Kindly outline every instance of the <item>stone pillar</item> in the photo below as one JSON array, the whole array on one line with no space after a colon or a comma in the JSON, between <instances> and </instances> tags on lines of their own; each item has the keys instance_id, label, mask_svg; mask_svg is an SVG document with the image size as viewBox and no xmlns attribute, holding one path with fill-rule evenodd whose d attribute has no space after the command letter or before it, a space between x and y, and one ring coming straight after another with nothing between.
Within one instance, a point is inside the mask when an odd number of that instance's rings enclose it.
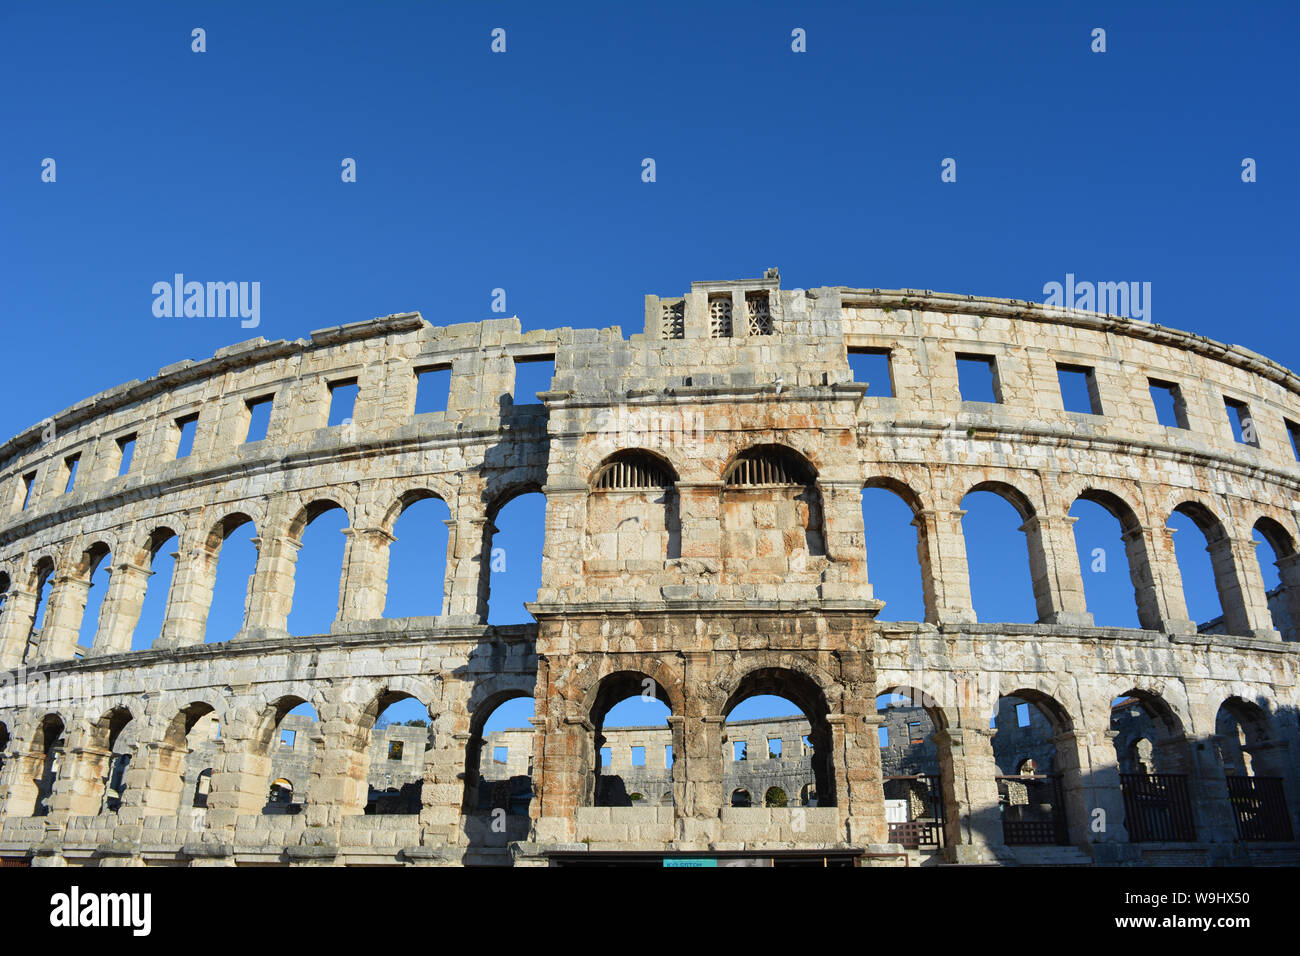
<instances>
[{"instance_id":1,"label":"stone pillar","mask_svg":"<svg viewBox=\"0 0 1300 956\"><path fill-rule=\"evenodd\" d=\"M425 841L432 845L457 845L465 842L460 820L462 812L473 814L476 804L464 806L467 792L477 799L477 777L472 780L468 777L467 755L471 740L468 728L468 717L444 713L431 718L432 746L426 755L421 795L420 823L425 832Z\"/></svg>"},{"instance_id":2,"label":"stone pillar","mask_svg":"<svg viewBox=\"0 0 1300 956\"><path fill-rule=\"evenodd\" d=\"M1290 632L1281 635L1284 640L1293 641L1300 640L1300 551L1279 558L1276 563L1283 589L1282 596L1290 622Z\"/></svg>"},{"instance_id":3,"label":"stone pillar","mask_svg":"<svg viewBox=\"0 0 1300 956\"><path fill-rule=\"evenodd\" d=\"M139 619L148 581L154 573L149 569L124 561L111 570L108 588L101 607L100 620L94 651L98 654L122 653L130 651L135 627Z\"/></svg>"},{"instance_id":4,"label":"stone pillar","mask_svg":"<svg viewBox=\"0 0 1300 956\"><path fill-rule=\"evenodd\" d=\"M1189 618L1182 586L1182 581L1172 537L1177 530L1162 524L1157 527L1138 527L1126 533L1125 540L1131 567L1141 567L1140 581L1150 581L1151 592L1145 605L1147 614L1158 612L1160 629L1168 633L1191 634L1196 632L1196 624ZM1141 587L1138 594L1140 614L1144 606ZM1140 536L1143 547L1139 552L1137 536Z\"/></svg>"},{"instance_id":5,"label":"stone pillar","mask_svg":"<svg viewBox=\"0 0 1300 956\"><path fill-rule=\"evenodd\" d=\"M208 796L206 821L208 829L233 832L237 818L242 814L260 814L267 802L270 761L255 735L256 719L249 714L228 720L222 728L221 744L214 762L210 791Z\"/></svg>"},{"instance_id":6,"label":"stone pillar","mask_svg":"<svg viewBox=\"0 0 1300 956\"><path fill-rule=\"evenodd\" d=\"M1230 843L1236 841L1236 828L1235 819L1227 791L1226 777L1219 755L1217 734L1189 744L1184 756L1187 761L1188 785L1198 843Z\"/></svg>"},{"instance_id":7,"label":"stone pillar","mask_svg":"<svg viewBox=\"0 0 1300 956\"><path fill-rule=\"evenodd\" d=\"M258 558L253 580L245 629L240 636L247 637L261 636L267 633L287 634L288 616L293 602L295 565L302 541L283 535L274 537L261 537L252 539L258 550Z\"/></svg>"},{"instance_id":8,"label":"stone pillar","mask_svg":"<svg viewBox=\"0 0 1300 956\"><path fill-rule=\"evenodd\" d=\"M1210 555L1215 582L1223 612L1223 623L1226 633L1233 635L1270 637L1271 619L1267 620L1267 627L1261 625L1260 611L1251 593L1255 588L1245 589L1244 584L1248 578L1247 567L1254 563L1255 578L1259 577L1257 564L1251 551L1248 561L1243 560L1247 555L1240 541L1231 537L1220 525L1207 532L1207 550ZM1262 581L1260 581L1259 594L1263 594ZM1262 615L1268 618L1266 605Z\"/></svg>"},{"instance_id":9,"label":"stone pillar","mask_svg":"<svg viewBox=\"0 0 1300 956\"><path fill-rule=\"evenodd\" d=\"M44 751L36 753L31 752L31 740L24 740L13 746L14 753L6 762L0 774L0 818L32 817L45 769L46 755Z\"/></svg>"},{"instance_id":10,"label":"stone pillar","mask_svg":"<svg viewBox=\"0 0 1300 956\"><path fill-rule=\"evenodd\" d=\"M563 714L558 716L548 715L544 735L542 760L534 765L538 776L537 798L529 812L532 817L532 839L536 842L568 843L574 841L576 812L589 788L587 784L593 771L590 742L596 729L586 716Z\"/></svg>"},{"instance_id":11,"label":"stone pillar","mask_svg":"<svg viewBox=\"0 0 1300 956\"><path fill-rule=\"evenodd\" d=\"M66 575L54 578L36 656L36 663L47 663L74 659L77 651L80 625L85 611L90 586L89 581Z\"/></svg>"},{"instance_id":12,"label":"stone pillar","mask_svg":"<svg viewBox=\"0 0 1300 956\"><path fill-rule=\"evenodd\" d=\"M1006 856L996 778L997 770L992 747L993 730L980 727L961 726L938 729L933 738L937 743L945 818L945 854L950 863L992 863ZM979 718L977 714L966 715L974 722Z\"/></svg>"},{"instance_id":13,"label":"stone pillar","mask_svg":"<svg viewBox=\"0 0 1300 956\"><path fill-rule=\"evenodd\" d=\"M490 582L490 562L491 536L496 530L482 513L470 516L470 508L462 504L456 512L463 517L447 520L449 530L444 612L452 623L487 623L487 595Z\"/></svg>"},{"instance_id":14,"label":"stone pillar","mask_svg":"<svg viewBox=\"0 0 1300 956\"><path fill-rule=\"evenodd\" d=\"M152 743L141 743L123 778L124 793L118 814L119 822L125 825L139 824L146 816L176 816L192 808L192 794L183 794L185 760L190 750L160 741Z\"/></svg>"},{"instance_id":15,"label":"stone pillar","mask_svg":"<svg viewBox=\"0 0 1300 956\"><path fill-rule=\"evenodd\" d=\"M821 589L822 598L872 601L873 592L868 575L862 505L862 491L860 481L818 481L822 500L823 530L826 557L830 560Z\"/></svg>"},{"instance_id":16,"label":"stone pillar","mask_svg":"<svg viewBox=\"0 0 1300 956\"><path fill-rule=\"evenodd\" d=\"M1257 776L1281 778L1286 806L1292 825L1293 836L1300 835L1300 767L1292 756L1292 745L1284 739L1273 739L1243 745L1242 750L1251 757L1251 764Z\"/></svg>"},{"instance_id":17,"label":"stone pillar","mask_svg":"<svg viewBox=\"0 0 1300 956\"><path fill-rule=\"evenodd\" d=\"M1226 548L1221 544L1219 549L1228 551L1236 572L1230 578L1226 588L1235 594L1230 600L1235 606L1239 605L1246 631L1228 632L1247 634L1263 639L1280 640L1281 636L1274 626L1271 613L1268 607L1265 585L1256 548L1257 544L1250 535L1243 537L1230 537L1226 539ZM1215 567L1217 581L1219 564L1216 560ZM1211 552L1213 558L1216 550L1212 545ZM1227 618L1225 601L1225 623Z\"/></svg>"},{"instance_id":18,"label":"stone pillar","mask_svg":"<svg viewBox=\"0 0 1300 956\"><path fill-rule=\"evenodd\" d=\"M1135 602L1140 627L1151 630L1166 630L1165 621L1171 618L1155 566L1151 558L1152 547L1149 543L1150 529L1138 525L1123 531L1121 535L1134 588Z\"/></svg>"},{"instance_id":19,"label":"stone pillar","mask_svg":"<svg viewBox=\"0 0 1300 956\"><path fill-rule=\"evenodd\" d=\"M718 575L721 568L721 537L720 504L723 485L720 481L689 483L678 481L675 486L679 497L681 557L682 565L699 573Z\"/></svg>"},{"instance_id":20,"label":"stone pillar","mask_svg":"<svg viewBox=\"0 0 1300 956\"><path fill-rule=\"evenodd\" d=\"M723 784L724 760L723 748L725 721L721 716L702 712L702 707L692 707L688 696L687 715L678 719L675 715L668 720L674 731L674 751L673 786L677 843L686 848L705 848L722 834L720 812L726 801Z\"/></svg>"},{"instance_id":21,"label":"stone pillar","mask_svg":"<svg viewBox=\"0 0 1300 956\"><path fill-rule=\"evenodd\" d=\"M874 711L874 695L863 697L856 693L844 696L861 712L845 715L837 729L832 718L832 728L837 744L835 754L841 754L845 766L843 788L837 783L836 791L843 803L849 841L858 845L888 843L888 825L886 820L878 730L887 720ZM842 735L846 747L841 751L837 742Z\"/></svg>"},{"instance_id":22,"label":"stone pillar","mask_svg":"<svg viewBox=\"0 0 1300 956\"><path fill-rule=\"evenodd\" d=\"M1038 514L1026 520L1019 529L1026 534L1033 586L1040 623L1080 627L1093 627L1093 617L1087 611L1083 583L1072 526L1078 520L1071 516L1050 516Z\"/></svg>"},{"instance_id":23,"label":"stone pillar","mask_svg":"<svg viewBox=\"0 0 1300 956\"><path fill-rule=\"evenodd\" d=\"M343 817L363 814L368 796L369 747L370 733L365 733L359 725L360 709L346 703L326 702L321 707L319 724L322 741L317 747L307 791L304 814L308 827L336 828L341 825Z\"/></svg>"},{"instance_id":24,"label":"stone pillar","mask_svg":"<svg viewBox=\"0 0 1300 956\"><path fill-rule=\"evenodd\" d=\"M50 816L57 817L72 815L89 816L98 815L102 810L111 753L109 749L89 744L66 748L49 802Z\"/></svg>"},{"instance_id":25,"label":"stone pillar","mask_svg":"<svg viewBox=\"0 0 1300 956\"><path fill-rule=\"evenodd\" d=\"M917 513L912 523L917 529L918 556L921 568L927 623L952 624L974 623L976 619L971 596L969 576L961 519L965 512L961 510L922 510Z\"/></svg>"},{"instance_id":26,"label":"stone pillar","mask_svg":"<svg viewBox=\"0 0 1300 956\"><path fill-rule=\"evenodd\" d=\"M0 669L16 668L23 663L25 651L32 631L39 594L14 587L8 592L3 609L0 613Z\"/></svg>"},{"instance_id":27,"label":"stone pillar","mask_svg":"<svg viewBox=\"0 0 1300 956\"><path fill-rule=\"evenodd\" d=\"M364 621L382 619L385 608L391 543L396 540L395 536L380 528L349 528L344 533L347 537L343 566L340 621Z\"/></svg>"},{"instance_id":28,"label":"stone pillar","mask_svg":"<svg viewBox=\"0 0 1300 956\"><path fill-rule=\"evenodd\" d=\"M1124 806L1113 742L1118 732L1108 730L1098 733L1071 730L1058 733L1051 739L1056 749L1056 769L1061 774L1065 816L1071 843L1085 849L1095 843L1127 843L1128 837L1124 824ZM1099 809L1103 812L1094 818L1094 812Z\"/></svg>"},{"instance_id":29,"label":"stone pillar","mask_svg":"<svg viewBox=\"0 0 1300 956\"><path fill-rule=\"evenodd\" d=\"M203 644L206 632L206 624L213 596L218 558L205 545L188 551L177 551L174 556L176 560L171 588L160 636L155 646L168 649Z\"/></svg>"}]
</instances>

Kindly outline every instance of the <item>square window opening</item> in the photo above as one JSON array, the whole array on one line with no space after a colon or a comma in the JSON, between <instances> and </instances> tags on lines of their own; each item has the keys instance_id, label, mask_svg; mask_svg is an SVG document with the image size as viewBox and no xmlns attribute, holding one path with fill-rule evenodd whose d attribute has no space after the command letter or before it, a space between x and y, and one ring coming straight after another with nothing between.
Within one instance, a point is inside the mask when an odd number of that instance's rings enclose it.
<instances>
[{"instance_id":1,"label":"square window opening","mask_svg":"<svg viewBox=\"0 0 1300 956\"><path fill-rule=\"evenodd\" d=\"M417 379L415 414L437 413L446 412L448 407L451 376L451 365L442 365L415 369Z\"/></svg>"},{"instance_id":2,"label":"square window opening","mask_svg":"<svg viewBox=\"0 0 1300 956\"><path fill-rule=\"evenodd\" d=\"M515 405L539 404L537 393L550 391L554 372L554 356L539 356L537 357L520 357L515 360L515 379L513 401Z\"/></svg>"},{"instance_id":3,"label":"square window opening","mask_svg":"<svg viewBox=\"0 0 1300 956\"><path fill-rule=\"evenodd\" d=\"M329 383L330 404L327 425L329 427L352 423L355 410L355 405L359 389L358 380L354 378Z\"/></svg>"},{"instance_id":4,"label":"square window opening","mask_svg":"<svg viewBox=\"0 0 1300 956\"><path fill-rule=\"evenodd\" d=\"M296 731L290 730L281 730L280 735L280 740L281 746L290 749L294 748L296 737Z\"/></svg>"},{"instance_id":5,"label":"square window opening","mask_svg":"<svg viewBox=\"0 0 1300 956\"><path fill-rule=\"evenodd\" d=\"M645 746L633 746L631 749L631 765L634 767L644 767L646 764Z\"/></svg>"},{"instance_id":6,"label":"square window opening","mask_svg":"<svg viewBox=\"0 0 1300 956\"><path fill-rule=\"evenodd\" d=\"M887 349L848 349L848 359L854 382L868 384L867 396L875 397L894 397L895 393L892 372L891 350Z\"/></svg>"},{"instance_id":7,"label":"square window opening","mask_svg":"<svg viewBox=\"0 0 1300 956\"><path fill-rule=\"evenodd\" d=\"M245 437L245 443L266 440L269 428L269 423L273 405L273 396L265 396L255 399L251 399L246 402L246 407L248 418L248 427Z\"/></svg>"},{"instance_id":8,"label":"square window opening","mask_svg":"<svg viewBox=\"0 0 1300 956\"><path fill-rule=\"evenodd\" d=\"M1149 379L1149 389L1159 422L1162 426L1185 429L1189 428L1186 410L1186 404L1181 392L1181 388L1177 384L1153 379Z\"/></svg>"},{"instance_id":9,"label":"square window opening","mask_svg":"<svg viewBox=\"0 0 1300 956\"><path fill-rule=\"evenodd\" d=\"M1102 408L1094 369L1089 367L1057 364L1058 380L1064 409L1068 412L1097 415L1102 415Z\"/></svg>"},{"instance_id":10,"label":"square window opening","mask_svg":"<svg viewBox=\"0 0 1300 956\"><path fill-rule=\"evenodd\" d=\"M995 357L983 355L960 354L956 356L957 365L959 394L962 402L1000 403L1001 399Z\"/></svg>"}]
</instances>

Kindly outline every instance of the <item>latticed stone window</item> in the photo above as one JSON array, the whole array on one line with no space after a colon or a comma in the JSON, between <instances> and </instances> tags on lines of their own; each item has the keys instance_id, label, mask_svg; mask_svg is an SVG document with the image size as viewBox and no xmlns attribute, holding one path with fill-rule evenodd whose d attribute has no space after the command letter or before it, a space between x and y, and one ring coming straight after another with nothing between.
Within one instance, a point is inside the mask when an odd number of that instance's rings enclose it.
<instances>
[{"instance_id":1,"label":"latticed stone window","mask_svg":"<svg viewBox=\"0 0 1300 956\"><path fill-rule=\"evenodd\" d=\"M773 335L773 327L769 297L766 292L749 293L746 298L746 304L749 335Z\"/></svg>"},{"instance_id":2,"label":"latticed stone window","mask_svg":"<svg viewBox=\"0 0 1300 956\"><path fill-rule=\"evenodd\" d=\"M662 335L664 339L684 339L684 301L675 302L662 304Z\"/></svg>"},{"instance_id":3,"label":"latticed stone window","mask_svg":"<svg viewBox=\"0 0 1300 956\"><path fill-rule=\"evenodd\" d=\"M790 450L774 446L767 446L745 451L732 463L724 478L724 485L734 487L773 485L813 485L816 478L807 464Z\"/></svg>"},{"instance_id":4,"label":"latticed stone window","mask_svg":"<svg viewBox=\"0 0 1300 956\"><path fill-rule=\"evenodd\" d=\"M729 294L711 297L709 301L710 329L711 337L732 337L732 300Z\"/></svg>"},{"instance_id":5,"label":"latticed stone window","mask_svg":"<svg viewBox=\"0 0 1300 956\"><path fill-rule=\"evenodd\" d=\"M642 453L624 453L607 462L596 474L593 484L597 490L626 489L654 489L671 487L675 477L666 465L651 455Z\"/></svg>"}]
</instances>

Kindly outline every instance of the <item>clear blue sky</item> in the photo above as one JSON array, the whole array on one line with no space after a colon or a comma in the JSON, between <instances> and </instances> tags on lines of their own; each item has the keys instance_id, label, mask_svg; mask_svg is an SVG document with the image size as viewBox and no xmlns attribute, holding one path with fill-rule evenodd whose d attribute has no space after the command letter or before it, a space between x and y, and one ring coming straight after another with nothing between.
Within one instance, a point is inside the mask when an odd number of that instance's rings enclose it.
<instances>
[{"instance_id":1,"label":"clear blue sky","mask_svg":"<svg viewBox=\"0 0 1300 956\"><path fill-rule=\"evenodd\" d=\"M495 287L527 327L640 325L643 293L680 294L691 280L751 276L778 264L786 287L833 285L908 287L1042 300L1045 282L1079 279L1152 283L1152 320L1254 348L1297 367L1297 115L1299 6L1287 3L908 3L903 10L858 3L597 3L7 4L1 7L0 218L5 367L0 434L7 436L95 392L253 336L294 339L319 328L412 309L441 324L488 318ZM179 272L194 280L261 282L261 327L246 331L233 319L156 319L151 286ZM906 585L889 585L886 561L876 591L905 617ZM940 182L940 161L957 159L957 182ZM344 157L357 160L357 183L339 181ZM1241 182L1242 158L1257 160L1258 182ZM1106 29L1106 53L1090 52L1092 28ZM792 29L806 30L807 53L790 51ZM641 182L642 158L655 158L657 182ZM506 29L506 53L492 54L490 32ZM341 535L322 526L322 548L341 548ZM191 52L194 27L205 29L207 53ZM56 160L56 182L40 180L45 157ZM313 600L331 618L333 594Z\"/></svg>"}]
</instances>

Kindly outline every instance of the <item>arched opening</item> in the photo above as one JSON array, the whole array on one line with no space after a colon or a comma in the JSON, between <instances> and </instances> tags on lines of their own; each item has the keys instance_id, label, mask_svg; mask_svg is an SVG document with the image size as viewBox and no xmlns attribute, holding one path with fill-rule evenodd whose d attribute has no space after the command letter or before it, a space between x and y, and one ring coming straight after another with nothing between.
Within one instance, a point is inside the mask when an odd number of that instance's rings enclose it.
<instances>
[{"instance_id":1,"label":"arched opening","mask_svg":"<svg viewBox=\"0 0 1300 956\"><path fill-rule=\"evenodd\" d=\"M7 602L11 585L11 579L7 572L0 571L0 612L2 612Z\"/></svg>"},{"instance_id":2,"label":"arched opening","mask_svg":"<svg viewBox=\"0 0 1300 956\"><path fill-rule=\"evenodd\" d=\"M185 815L206 809L208 795L211 791L213 768L217 758L221 737L220 721L212 706L204 702L193 702L175 714L164 733L163 744L154 757L157 762L151 787L165 812Z\"/></svg>"},{"instance_id":3,"label":"arched opening","mask_svg":"<svg viewBox=\"0 0 1300 956\"><path fill-rule=\"evenodd\" d=\"M668 463L650 452L634 449L618 452L606 459L592 476L587 508L584 560L586 571L594 576L620 574L630 570L652 570L663 561L680 557L680 524L678 499L675 489L676 473Z\"/></svg>"},{"instance_id":4,"label":"arched opening","mask_svg":"<svg viewBox=\"0 0 1300 956\"><path fill-rule=\"evenodd\" d=\"M888 689L876 697L876 712L881 721L877 729L889 841L916 850L936 850L942 847L946 838L940 759L935 734L945 723L938 703L913 688L896 687Z\"/></svg>"},{"instance_id":5,"label":"arched opening","mask_svg":"<svg viewBox=\"0 0 1300 956\"><path fill-rule=\"evenodd\" d=\"M1072 727L1063 708L1054 699L1034 691L1019 691L1014 694L1000 696L989 726L996 730L992 740L993 757L997 767L997 785L1004 841L1009 845L1064 845L1070 843L1064 781L1058 762L1056 736Z\"/></svg>"},{"instance_id":6,"label":"arched opening","mask_svg":"<svg viewBox=\"0 0 1300 956\"><path fill-rule=\"evenodd\" d=\"M1297 626L1300 614L1300 564L1295 557L1295 548L1292 536L1277 522L1269 518L1260 518L1252 528L1252 537L1256 547L1256 554L1265 588L1265 598L1274 627L1285 641L1297 640Z\"/></svg>"},{"instance_id":7,"label":"arched opening","mask_svg":"<svg viewBox=\"0 0 1300 956\"><path fill-rule=\"evenodd\" d=\"M54 572L54 564L51 558L43 557L35 564L31 577L31 589L36 596L32 622L24 650L22 662L26 663L35 661L49 601L48 600Z\"/></svg>"},{"instance_id":8,"label":"arched opening","mask_svg":"<svg viewBox=\"0 0 1300 956\"><path fill-rule=\"evenodd\" d=\"M861 496L868 572L875 597L887 602L876 619L890 621L928 621L922 567L928 563L923 537L915 517L918 504L910 491L892 482L868 483Z\"/></svg>"},{"instance_id":9,"label":"arched opening","mask_svg":"<svg viewBox=\"0 0 1300 956\"><path fill-rule=\"evenodd\" d=\"M257 741L256 754L267 759L266 784L267 798L262 814L300 814L310 798L309 781L318 774L318 762L324 754L317 713L313 706L299 697L287 696L270 705L263 721L263 729Z\"/></svg>"},{"instance_id":10,"label":"arched opening","mask_svg":"<svg viewBox=\"0 0 1300 956\"><path fill-rule=\"evenodd\" d=\"M778 786L773 786L768 788L764 795L764 806L768 808L785 808L787 805L787 796L784 790Z\"/></svg>"},{"instance_id":11,"label":"arched opening","mask_svg":"<svg viewBox=\"0 0 1300 956\"><path fill-rule=\"evenodd\" d=\"M1188 613L1192 620L1198 622L1198 632L1227 633L1233 622L1226 619L1222 601L1224 578L1230 571L1231 558L1224 567L1222 549L1214 546L1222 540L1224 534L1221 524L1207 509L1197 503L1183 503L1176 508L1167 521L1167 527L1174 531L1175 554ZM1220 561L1215 561L1215 551L1219 552Z\"/></svg>"},{"instance_id":12,"label":"arched opening","mask_svg":"<svg viewBox=\"0 0 1300 956\"><path fill-rule=\"evenodd\" d=\"M751 793L765 794L767 787L776 784L787 793L799 793L809 784L816 790L818 806L828 807L837 805L828 706L824 693L814 680L805 674L781 668L761 668L746 675L728 698L723 710L723 771L724 793L739 786Z\"/></svg>"},{"instance_id":13,"label":"arched opening","mask_svg":"<svg viewBox=\"0 0 1300 956\"><path fill-rule=\"evenodd\" d=\"M383 616L387 618L403 618L421 616L436 616L443 613L450 512L444 501L429 492L415 491L404 496L399 503L400 513L393 526L394 539L389 546L389 556L386 598Z\"/></svg>"},{"instance_id":14,"label":"arched opening","mask_svg":"<svg viewBox=\"0 0 1300 956\"><path fill-rule=\"evenodd\" d=\"M59 772L65 746L63 721L57 714L49 714L42 718L28 751L29 761L34 772L30 778L30 783L26 780L20 781L22 789L30 791L30 815L35 817L48 815L50 810L49 803Z\"/></svg>"},{"instance_id":15,"label":"arched opening","mask_svg":"<svg viewBox=\"0 0 1300 956\"><path fill-rule=\"evenodd\" d=\"M822 498L816 484L816 471L804 457L786 446L765 445L744 449L724 470L721 514L723 581L734 583L777 583L787 580L790 574L813 570L809 560L825 557Z\"/></svg>"},{"instance_id":16,"label":"arched opening","mask_svg":"<svg viewBox=\"0 0 1300 956\"><path fill-rule=\"evenodd\" d=\"M532 618L523 604L536 601L541 582L542 551L545 531L546 498L538 491L525 491L507 499L490 515L485 530L489 543L487 558L489 572L479 578L488 587L483 599L488 609L487 623L501 625L531 622Z\"/></svg>"},{"instance_id":17,"label":"arched opening","mask_svg":"<svg viewBox=\"0 0 1300 956\"><path fill-rule=\"evenodd\" d=\"M252 519L242 513L227 517L211 531L207 544L208 560L213 568L212 596L205 623L204 643L216 643L230 640L244 627L247 616L252 584L258 558L257 531Z\"/></svg>"},{"instance_id":18,"label":"arched opening","mask_svg":"<svg viewBox=\"0 0 1300 956\"><path fill-rule=\"evenodd\" d=\"M1069 516L1076 519L1073 531L1084 588L1087 610L1097 626L1136 628L1141 626L1137 579L1134 575L1129 548L1142 548L1135 515L1116 497L1107 493L1089 490L1080 495L1071 506ZM1158 620L1148 622L1150 626L1158 626Z\"/></svg>"},{"instance_id":19,"label":"arched opening","mask_svg":"<svg viewBox=\"0 0 1300 956\"><path fill-rule=\"evenodd\" d=\"M1260 704L1231 696L1220 707L1216 715L1214 743L1223 767L1230 805L1233 813L1237 836L1241 841L1291 841L1294 837L1285 779L1287 772L1287 747L1274 737L1270 715Z\"/></svg>"},{"instance_id":20,"label":"arched opening","mask_svg":"<svg viewBox=\"0 0 1300 956\"><path fill-rule=\"evenodd\" d=\"M171 590L179 541L178 536L169 528L158 528L151 533L135 562L138 567L148 568L149 573L143 588L143 595L138 616L132 633L131 650L139 650L151 648L161 633Z\"/></svg>"},{"instance_id":21,"label":"arched opening","mask_svg":"<svg viewBox=\"0 0 1300 956\"><path fill-rule=\"evenodd\" d=\"M338 614L343 562L346 540L343 533L348 527L348 515L337 502L322 500L312 503L301 512L290 527L290 538L300 543L294 573L292 600L287 627L291 635L327 634Z\"/></svg>"},{"instance_id":22,"label":"arched opening","mask_svg":"<svg viewBox=\"0 0 1300 956\"><path fill-rule=\"evenodd\" d=\"M402 814L409 815L418 814L422 808L426 755L431 746L428 707L414 696L397 692L388 691L378 697L369 710L377 713L370 736L365 814L372 815Z\"/></svg>"},{"instance_id":23,"label":"arched opening","mask_svg":"<svg viewBox=\"0 0 1300 956\"><path fill-rule=\"evenodd\" d=\"M2 722L0 722L0 773L2 773L6 762L8 758L8 749L10 737L7 726Z\"/></svg>"},{"instance_id":24,"label":"arched opening","mask_svg":"<svg viewBox=\"0 0 1300 956\"><path fill-rule=\"evenodd\" d=\"M972 605L979 622L1037 622L1039 618L1026 537L1020 529L1033 513L1013 490L1000 485L988 485L975 488L962 499L961 508L965 513L961 520L969 573Z\"/></svg>"},{"instance_id":25,"label":"arched opening","mask_svg":"<svg viewBox=\"0 0 1300 956\"><path fill-rule=\"evenodd\" d=\"M1163 699L1151 692L1133 689L1112 700L1109 726L1112 734L1124 803L1124 824L1130 842L1173 841L1191 841L1195 839L1195 825L1190 784L1192 757L1181 722Z\"/></svg>"},{"instance_id":26,"label":"arched opening","mask_svg":"<svg viewBox=\"0 0 1300 956\"><path fill-rule=\"evenodd\" d=\"M632 794L673 792L675 754L673 734L668 718L671 714L667 696L655 681L637 672L625 672L605 678L590 718L595 726L593 753L597 756L593 766L592 806L632 807L641 802L633 799Z\"/></svg>"},{"instance_id":27,"label":"arched opening","mask_svg":"<svg viewBox=\"0 0 1300 956\"><path fill-rule=\"evenodd\" d=\"M752 797L748 790L741 788L737 788L731 792L730 801L731 806L737 808L747 808L752 806Z\"/></svg>"},{"instance_id":28,"label":"arched opening","mask_svg":"<svg viewBox=\"0 0 1300 956\"><path fill-rule=\"evenodd\" d=\"M530 806L534 795L534 729L531 723L536 711L536 700L520 689L495 694L477 707L471 716L470 739L466 749L465 795L463 805L470 844L502 846L511 840L522 839L528 831Z\"/></svg>"},{"instance_id":29,"label":"arched opening","mask_svg":"<svg viewBox=\"0 0 1300 956\"><path fill-rule=\"evenodd\" d=\"M90 776L97 786L97 792L90 795L84 807L74 807L74 812L81 810L92 813L115 813L120 809L126 789L126 773L135 750L133 714L125 707L114 707L93 724L90 731L89 745L81 759L96 759L100 766Z\"/></svg>"},{"instance_id":30,"label":"arched opening","mask_svg":"<svg viewBox=\"0 0 1300 956\"><path fill-rule=\"evenodd\" d=\"M83 653L94 647L99 625L103 602L110 578L112 561L109 546L97 542L84 552L76 570L77 576L88 583L86 603L78 629L78 650Z\"/></svg>"}]
</instances>

